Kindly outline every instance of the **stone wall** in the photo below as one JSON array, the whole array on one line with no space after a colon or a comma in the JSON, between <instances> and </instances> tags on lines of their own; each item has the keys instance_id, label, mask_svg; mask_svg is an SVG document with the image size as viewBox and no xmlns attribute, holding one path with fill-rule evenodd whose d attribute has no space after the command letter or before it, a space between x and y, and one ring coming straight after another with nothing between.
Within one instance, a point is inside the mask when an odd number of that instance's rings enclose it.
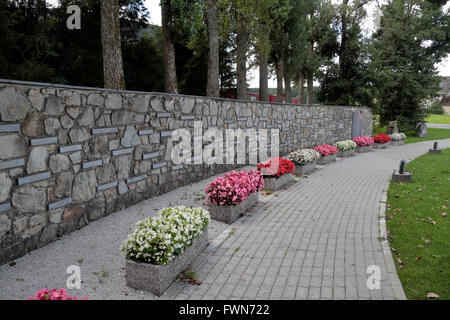
<instances>
[{"instance_id":1,"label":"stone wall","mask_svg":"<svg viewBox=\"0 0 450 320\"><path fill-rule=\"evenodd\" d=\"M204 130L211 127L224 128L278 128L280 132L280 150L282 155L299 148L309 147L351 138L352 118L357 108L348 107L289 105L151 93L119 91L0 80L0 265L52 241L61 235L79 229L92 221L148 198L162 194L179 187L231 169L230 165L174 165L171 161L171 131L180 128L193 129L194 120L202 121ZM371 110L363 108L363 133L369 136L372 132Z\"/></svg>"}]
</instances>

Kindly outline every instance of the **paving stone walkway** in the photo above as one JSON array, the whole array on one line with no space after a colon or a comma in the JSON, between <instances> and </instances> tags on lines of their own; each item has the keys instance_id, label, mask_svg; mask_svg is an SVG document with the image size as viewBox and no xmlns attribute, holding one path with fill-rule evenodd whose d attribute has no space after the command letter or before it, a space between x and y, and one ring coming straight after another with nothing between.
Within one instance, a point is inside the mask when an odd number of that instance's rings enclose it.
<instances>
[{"instance_id":1,"label":"paving stone walkway","mask_svg":"<svg viewBox=\"0 0 450 320\"><path fill-rule=\"evenodd\" d=\"M191 267L203 284L196 286L175 282L160 299L403 299L404 295L385 241L380 241L383 234L382 220L385 196L392 170L397 167L401 159L411 160L427 152L433 141L379 150L338 161L330 165L322 167L307 178L301 178L286 189L267 196L261 196L260 203L247 215L229 227L217 237ZM200 196L201 190L212 179L208 179L198 184L183 188L158 198L148 200L136 206L102 219L43 248L36 250L17 260L14 266L7 264L0 267L0 299L23 299L42 287L64 287L67 276L64 270L71 264L82 265L83 290L71 290L71 294L92 299L157 299L151 294L126 288L124 278L124 262L119 250L120 245L139 219L156 214L157 210L164 206L177 204L198 205L194 200ZM381 290L368 290L367 285L367 268L372 265L379 266L381 273ZM450 139L440 141L440 148L450 148Z\"/></svg>"}]
</instances>

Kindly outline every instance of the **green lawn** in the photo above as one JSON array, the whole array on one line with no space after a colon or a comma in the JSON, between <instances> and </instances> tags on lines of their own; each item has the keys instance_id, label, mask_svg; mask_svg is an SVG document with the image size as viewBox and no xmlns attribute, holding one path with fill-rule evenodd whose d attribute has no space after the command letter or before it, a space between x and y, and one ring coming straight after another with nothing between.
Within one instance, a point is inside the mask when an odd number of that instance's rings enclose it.
<instances>
[{"instance_id":1,"label":"green lawn","mask_svg":"<svg viewBox=\"0 0 450 320\"><path fill-rule=\"evenodd\" d=\"M450 149L443 150L443 155L425 155L413 161L407 165L407 170L413 173L413 184L401 184L391 183L388 193L388 209L386 213L388 236L397 271L408 299L427 299L427 294L431 292L439 295L441 300L450 299L450 224L448 214L450 214Z\"/></svg>"},{"instance_id":2,"label":"green lawn","mask_svg":"<svg viewBox=\"0 0 450 320\"><path fill-rule=\"evenodd\" d=\"M428 128L428 137L426 138L421 138L413 136L408 136L405 140L405 144L421 142L425 141L429 141L443 139L449 139L450 137L450 130L448 129Z\"/></svg>"},{"instance_id":3,"label":"green lawn","mask_svg":"<svg viewBox=\"0 0 450 320\"><path fill-rule=\"evenodd\" d=\"M427 119L427 123L434 124L450 124L450 115L443 115L431 114Z\"/></svg>"}]
</instances>

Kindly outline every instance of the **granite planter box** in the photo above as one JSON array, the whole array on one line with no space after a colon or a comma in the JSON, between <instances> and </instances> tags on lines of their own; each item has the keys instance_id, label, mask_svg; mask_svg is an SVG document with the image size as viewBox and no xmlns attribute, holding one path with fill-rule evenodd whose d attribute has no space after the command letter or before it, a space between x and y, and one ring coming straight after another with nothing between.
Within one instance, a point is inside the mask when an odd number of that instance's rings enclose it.
<instances>
[{"instance_id":1,"label":"granite planter box","mask_svg":"<svg viewBox=\"0 0 450 320\"><path fill-rule=\"evenodd\" d=\"M376 143L373 145L373 149L383 149L388 147L389 143L380 144Z\"/></svg>"},{"instance_id":2,"label":"granite planter box","mask_svg":"<svg viewBox=\"0 0 450 320\"><path fill-rule=\"evenodd\" d=\"M335 161L336 159L336 154L332 154L334 155L325 156L327 157L323 156L322 156L315 162L319 165L326 165Z\"/></svg>"},{"instance_id":3,"label":"granite planter box","mask_svg":"<svg viewBox=\"0 0 450 320\"><path fill-rule=\"evenodd\" d=\"M363 146L361 147L357 147L355 151L355 152L359 153L363 153L370 152L372 150L372 146Z\"/></svg>"},{"instance_id":4,"label":"granite planter box","mask_svg":"<svg viewBox=\"0 0 450 320\"><path fill-rule=\"evenodd\" d=\"M337 156L337 157L344 158L348 158L353 156L355 152L355 149L350 150L345 151L339 150Z\"/></svg>"},{"instance_id":5,"label":"granite planter box","mask_svg":"<svg viewBox=\"0 0 450 320\"><path fill-rule=\"evenodd\" d=\"M268 177L264 177L264 191L273 192L274 192L282 188L288 184L293 180L293 175L291 174L284 174L284 175L278 178Z\"/></svg>"},{"instance_id":6,"label":"granite planter box","mask_svg":"<svg viewBox=\"0 0 450 320\"><path fill-rule=\"evenodd\" d=\"M389 142L389 146L399 146L404 145L404 140L400 140L398 141L391 141Z\"/></svg>"},{"instance_id":7,"label":"granite planter box","mask_svg":"<svg viewBox=\"0 0 450 320\"><path fill-rule=\"evenodd\" d=\"M166 266L149 264L149 263L136 262L131 260L126 259L126 286L139 290L151 292L160 297L176 279L178 275L186 269L208 245L208 234L207 227L200 237L193 240L191 246L186 249L184 253L173 260L170 264Z\"/></svg>"},{"instance_id":8,"label":"granite planter box","mask_svg":"<svg viewBox=\"0 0 450 320\"><path fill-rule=\"evenodd\" d=\"M315 160L314 162L304 165L300 166L300 165L295 164L295 174L299 176L306 175L312 172L316 169L317 162Z\"/></svg>"},{"instance_id":9,"label":"granite planter box","mask_svg":"<svg viewBox=\"0 0 450 320\"><path fill-rule=\"evenodd\" d=\"M215 204L209 204L208 209L211 218L217 220L224 222L228 224L232 224L235 221L248 210L255 205L256 205L259 199L259 192L256 192L248 197L247 199L235 206L227 205L220 206Z\"/></svg>"}]
</instances>

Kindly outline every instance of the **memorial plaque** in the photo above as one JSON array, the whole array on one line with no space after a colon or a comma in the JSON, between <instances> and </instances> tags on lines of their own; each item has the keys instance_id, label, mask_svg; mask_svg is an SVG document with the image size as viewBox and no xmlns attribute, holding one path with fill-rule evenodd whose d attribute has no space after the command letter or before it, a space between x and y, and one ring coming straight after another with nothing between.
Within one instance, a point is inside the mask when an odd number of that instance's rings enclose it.
<instances>
[{"instance_id":1,"label":"memorial plaque","mask_svg":"<svg viewBox=\"0 0 450 320\"><path fill-rule=\"evenodd\" d=\"M143 156L143 160L146 160L155 158L159 157L159 152L154 152L156 153L144 154Z\"/></svg>"},{"instance_id":2,"label":"memorial plaque","mask_svg":"<svg viewBox=\"0 0 450 320\"><path fill-rule=\"evenodd\" d=\"M24 177L18 178L18 185L22 185L36 182L48 179L51 177L51 173L49 172L45 172L43 173L37 174Z\"/></svg>"},{"instance_id":3,"label":"memorial plaque","mask_svg":"<svg viewBox=\"0 0 450 320\"><path fill-rule=\"evenodd\" d=\"M0 124L0 133L14 132L18 132L20 129L20 125L18 124Z\"/></svg>"},{"instance_id":4,"label":"memorial plaque","mask_svg":"<svg viewBox=\"0 0 450 320\"><path fill-rule=\"evenodd\" d=\"M0 212L4 212L10 210L11 208L11 203L9 202L7 203L0 204Z\"/></svg>"},{"instance_id":5,"label":"memorial plaque","mask_svg":"<svg viewBox=\"0 0 450 320\"><path fill-rule=\"evenodd\" d=\"M146 130L140 130L139 133L140 136L150 135L154 133L154 131L150 129Z\"/></svg>"},{"instance_id":6,"label":"memorial plaque","mask_svg":"<svg viewBox=\"0 0 450 320\"><path fill-rule=\"evenodd\" d=\"M48 205L48 210L52 210L56 209L61 208L68 205L72 203L72 198L68 198L66 199L52 203Z\"/></svg>"},{"instance_id":7,"label":"memorial plaque","mask_svg":"<svg viewBox=\"0 0 450 320\"><path fill-rule=\"evenodd\" d=\"M115 182L113 182L99 186L97 187L97 191L103 191L111 189L117 187L118 183L116 180Z\"/></svg>"},{"instance_id":8,"label":"memorial plaque","mask_svg":"<svg viewBox=\"0 0 450 320\"><path fill-rule=\"evenodd\" d=\"M362 136L363 118L363 116L362 111L358 110L359 111L355 111L353 115L352 132L352 139Z\"/></svg>"},{"instance_id":9,"label":"memorial plaque","mask_svg":"<svg viewBox=\"0 0 450 320\"><path fill-rule=\"evenodd\" d=\"M23 158L19 159L17 159L4 161L0 161L0 170L12 168L23 166L25 165L25 162Z\"/></svg>"},{"instance_id":10,"label":"memorial plaque","mask_svg":"<svg viewBox=\"0 0 450 320\"><path fill-rule=\"evenodd\" d=\"M180 120L181 119L183 121L190 120L194 120L196 119L194 115L188 115L186 116L181 116Z\"/></svg>"},{"instance_id":11,"label":"memorial plaque","mask_svg":"<svg viewBox=\"0 0 450 320\"><path fill-rule=\"evenodd\" d=\"M31 142L31 146L39 146L52 144L56 144L57 142L57 137L49 137L47 138L32 139Z\"/></svg>"},{"instance_id":12,"label":"memorial plaque","mask_svg":"<svg viewBox=\"0 0 450 320\"><path fill-rule=\"evenodd\" d=\"M62 153L66 153L71 152L78 151L82 150L82 145L80 144L76 145L66 146L59 147L59 152Z\"/></svg>"},{"instance_id":13,"label":"memorial plaque","mask_svg":"<svg viewBox=\"0 0 450 320\"><path fill-rule=\"evenodd\" d=\"M180 165L172 167L172 171L177 171L182 169L185 167L183 165Z\"/></svg>"},{"instance_id":14,"label":"memorial plaque","mask_svg":"<svg viewBox=\"0 0 450 320\"><path fill-rule=\"evenodd\" d=\"M114 133L118 133L118 128L95 128L97 129L93 129L92 132L93 135L100 135Z\"/></svg>"},{"instance_id":15,"label":"memorial plaque","mask_svg":"<svg viewBox=\"0 0 450 320\"><path fill-rule=\"evenodd\" d=\"M112 153L113 156L117 156L131 154L133 152L133 148L130 148L126 149L114 150Z\"/></svg>"},{"instance_id":16,"label":"memorial plaque","mask_svg":"<svg viewBox=\"0 0 450 320\"><path fill-rule=\"evenodd\" d=\"M101 166L103 165L103 161L101 160L94 160L96 161L92 161L83 163L83 169L87 169L96 167Z\"/></svg>"},{"instance_id":17,"label":"memorial plaque","mask_svg":"<svg viewBox=\"0 0 450 320\"><path fill-rule=\"evenodd\" d=\"M155 164L153 165L153 169L157 169L159 168L166 167L168 165L167 162L163 162L161 163Z\"/></svg>"},{"instance_id":18,"label":"memorial plaque","mask_svg":"<svg viewBox=\"0 0 450 320\"><path fill-rule=\"evenodd\" d=\"M161 136L164 137L171 137L173 135L174 131L164 131L166 132L161 132Z\"/></svg>"},{"instance_id":19,"label":"memorial plaque","mask_svg":"<svg viewBox=\"0 0 450 320\"><path fill-rule=\"evenodd\" d=\"M148 175L147 174L127 179L127 184L129 184L137 182L144 180L148 178Z\"/></svg>"},{"instance_id":20,"label":"memorial plaque","mask_svg":"<svg viewBox=\"0 0 450 320\"><path fill-rule=\"evenodd\" d=\"M172 114L170 113L157 113L157 118L171 118L172 116Z\"/></svg>"}]
</instances>

